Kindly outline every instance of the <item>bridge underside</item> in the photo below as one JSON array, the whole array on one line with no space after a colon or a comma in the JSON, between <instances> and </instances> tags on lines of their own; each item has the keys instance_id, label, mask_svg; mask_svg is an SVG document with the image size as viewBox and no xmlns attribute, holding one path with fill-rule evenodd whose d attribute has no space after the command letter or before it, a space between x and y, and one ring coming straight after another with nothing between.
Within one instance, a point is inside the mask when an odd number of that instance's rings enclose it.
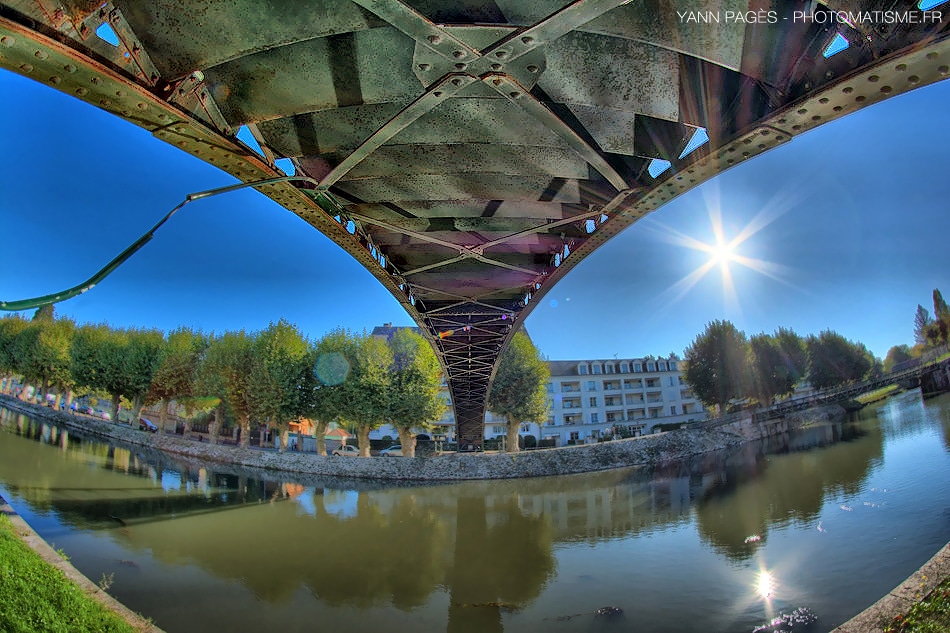
<instances>
[{"instance_id":1,"label":"bridge underside","mask_svg":"<svg viewBox=\"0 0 950 633\"><path fill-rule=\"evenodd\" d=\"M948 76L950 21L919 10L915 1L829 0L823 3L758 0L637 1L601 0L474 0L463 3L439 0L193 1L5 0L0 4L0 65L103 108L249 183L282 175L274 160L289 158L300 181L266 184L257 188L314 226L358 259L404 305L436 349L448 377L460 440L480 444L488 392L501 351L534 304L570 269L609 238L674 197L731 166L784 143L797 134L888 97ZM883 9L917 18L897 24L870 16L844 21L831 12ZM235 138L243 125L259 141L260 154ZM848 46L832 55L829 45Z\"/></svg>"}]
</instances>

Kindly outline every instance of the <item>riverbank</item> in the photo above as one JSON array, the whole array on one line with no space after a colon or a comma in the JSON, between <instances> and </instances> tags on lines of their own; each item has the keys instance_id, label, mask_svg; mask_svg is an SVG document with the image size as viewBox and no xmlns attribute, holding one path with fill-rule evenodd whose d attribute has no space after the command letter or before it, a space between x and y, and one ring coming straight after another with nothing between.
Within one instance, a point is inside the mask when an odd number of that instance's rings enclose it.
<instances>
[{"instance_id":1,"label":"riverbank","mask_svg":"<svg viewBox=\"0 0 950 633\"><path fill-rule=\"evenodd\" d=\"M140 632L163 633L160 629L117 601L83 575L47 543L0 496L0 557L4 562L4 573L0 575L0 630L12 632L29 632L43 630L67 630L73 632Z\"/></svg>"},{"instance_id":2,"label":"riverbank","mask_svg":"<svg viewBox=\"0 0 950 633\"><path fill-rule=\"evenodd\" d=\"M909 631L907 632L946 630L939 628L901 628L901 624L916 605L921 603L943 582L950 578L950 543L948 543L915 573L873 605L847 622L834 629L831 633L864 633ZM868 573L874 573L872 567Z\"/></svg>"},{"instance_id":3,"label":"riverbank","mask_svg":"<svg viewBox=\"0 0 950 633\"><path fill-rule=\"evenodd\" d=\"M93 435L157 449L167 453L193 459L271 470L325 476L386 480L443 481L544 477L659 464L737 446L746 442L787 432L791 428L841 419L845 412L840 406L825 406L761 424L753 424L751 414L725 423L589 445L512 453L449 453L432 457L377 459L320 456L312 453L271 451L197 442L166 434L154 434L106 421L71 414L20 401L7 396L0 396L0 405Z\"/></svg>"}]
</instances>

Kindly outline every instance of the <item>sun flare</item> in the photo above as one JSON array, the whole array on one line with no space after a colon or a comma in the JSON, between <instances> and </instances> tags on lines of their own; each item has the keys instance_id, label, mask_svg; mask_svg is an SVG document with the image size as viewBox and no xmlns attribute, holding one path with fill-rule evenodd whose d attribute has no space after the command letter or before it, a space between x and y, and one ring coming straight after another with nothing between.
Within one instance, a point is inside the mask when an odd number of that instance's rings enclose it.
<instances>
[{"instance_id":1,"label":"sun flare","mask_svg":"<svg viewBox=\"0 0 950 633\"><path fill-rule=\"evenodd\" d=\"M773 589L773 580L771 575L767 571L762 571L759 576L756 587L759 595L763 598L767 599L771 596Z\"/></svg>"},{"instance_id":2,"label":"sun flare","mask_svg":"<svg viewBox=\"0 0 950 633\"><path fill-rule=\"evenodd\" d=\"M736 244L732 242L727 243L722 241L717 241L716 245L709 245L709 253L712 262L720 265L725 266L731 261L735 261L735 248Z\"/></svg>"}]
</instances>

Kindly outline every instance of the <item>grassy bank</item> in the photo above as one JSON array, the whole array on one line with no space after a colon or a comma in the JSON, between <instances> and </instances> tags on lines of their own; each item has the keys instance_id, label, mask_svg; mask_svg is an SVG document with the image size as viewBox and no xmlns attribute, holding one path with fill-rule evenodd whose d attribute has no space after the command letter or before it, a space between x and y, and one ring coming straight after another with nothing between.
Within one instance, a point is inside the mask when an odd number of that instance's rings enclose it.
<instances>
[{"instance_id":1,"label":"grassy bank","mask_svg":"<svg viewBox=\"0 0 950 633\"><path fill-rule=\"evenodd\" d=\"M856 401L862 404L867 404L884 399L895 393L900 391L901 389L898 385L894 384L860 395L855 398Z\"/></svg>"},{"instance_id":2,"label":"grassy bank","mask_svg":"<svg viewBox=\"0 0 950 633\"><path fill-rule=\"evenodd\" d=\"M46 562L21 540L9 518L0 513L0 631L15 633L31 633L39 631L86 632L132 632L136 630L122 619L85 594L80 588L67 579L63 573Z\"/></svg>"},{"instance_id":3,"label":"grassy bank","mask_svg":"<svg viewBox=\"0 0 950 633\"><path fill-rule=\"evenodd\" d=\"M884 629L884 633L945 633L950 630L950 578L946 578L925 598L916 604L905 614L899 615Z\"/></svg>"}]
</instances>

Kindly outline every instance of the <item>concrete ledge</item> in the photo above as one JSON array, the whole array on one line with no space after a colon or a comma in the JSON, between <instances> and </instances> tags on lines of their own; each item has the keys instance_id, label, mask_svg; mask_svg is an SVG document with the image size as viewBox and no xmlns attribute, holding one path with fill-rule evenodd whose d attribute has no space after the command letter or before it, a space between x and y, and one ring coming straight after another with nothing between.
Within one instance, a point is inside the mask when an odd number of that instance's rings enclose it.
<instances>
[{"instance_id":1,"label":"concrete ledge","mask_svg":"<svg viewBox=\"0 0 950 633\"><path fill-rule=\"evenodd\" d=\"M64 573L67 579L77 585L87 595L122 618L138 631L153 633L164 633L161 629L131 610L104 591L81 573L60 555L25 522L1 496L0 499L0 512L9 518L16 532L23 541L46 562Z\"/></svg>"},{"instance_id":2,"label":"concrete ledge","mask_svg":"<svg viewBox=\"0 0 950 633\"><path fill-rule=\"evenodd\" d=\"M915 573L873 605L847 622L834 629L831 633L882 633L884 627L893 622L895 617L906 613L915 604L927 596L944 579L950 576L950 543L948 543Z\"/></svg>"}]
</instances>

